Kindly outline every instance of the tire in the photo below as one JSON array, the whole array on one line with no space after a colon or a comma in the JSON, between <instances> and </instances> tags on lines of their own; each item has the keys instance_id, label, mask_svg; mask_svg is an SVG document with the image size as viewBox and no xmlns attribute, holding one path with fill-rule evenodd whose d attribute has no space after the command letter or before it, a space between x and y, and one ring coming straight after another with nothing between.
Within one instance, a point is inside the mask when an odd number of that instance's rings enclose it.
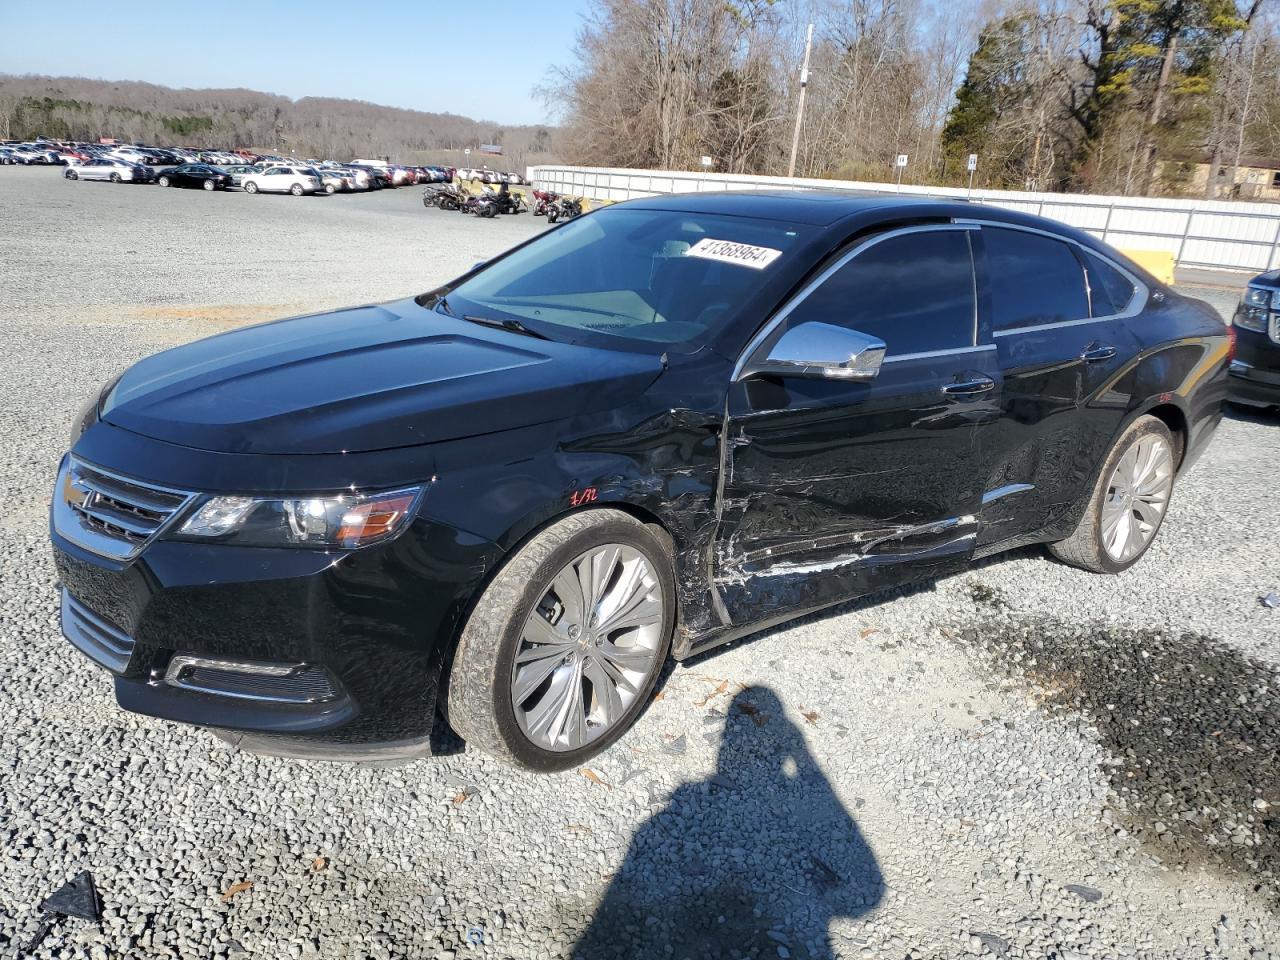
<instances>
[{"instance_id":1,"label":"tire","mask_svg":"<svg viewBox=\"0 0 1280 960\"><path fill-rule=\"evenodd\" d=\"M1167 426L1156 417L1144 415L1133 422L1122 434L1104 461L1082 517L1074 532L1064 540L1048 545L1050 553L1064 563L1100 574L1118 574L1137 563L1153 543L1168 509L1176 474L1177 445ZM1135 482L1130 469L1135 466L1138 470L1147 469Z\"/></svg>"},{"instance_id":2,"label":"tire","mask_svg":"<svg viewBox=\"0 0 1280 960\"><path fill-rule=\"evenodd\" d=\"M336 191L336 189L332 183L327 183L324 188L326 195L333 195Z\"/></svg>"},{"instance_id":3,"label":"tire","mask_svg":"<svg viewBox=\"0 0 1280 960\"><path fill-rule=\"evenodd\" d=\"M205 191L213 191L216 186L215 180L207 179L203 182L202 186Z\"/></svg>"},{"instance_id":4,"label":"tire","mask_svg":"<svg viewBox=\"0 0 1280 960\"><path fill-rule=\"evenodd\" d=\"M73 169L68 169L64 174L64 178L72 180L79 180L78 173Z\"/></svg>"},{"instance_id":5,"label":"tire","mask_svg":"<svg viewBox=\"0 0 1280 960\"><path fill-rule=\"evenodd\" d=\"M290 192L293 196L298 197L302 196L304 192L303 187L299 184L295 183L290 188Z\"/></svg>"},{"instance_id":6,"label":"tire","mask_svg":"<svg viewBox=\"0 0 1280 960\"><path fill-rule=\"evenodd\" d=\"M249 181L243 185L243 188L246 193L255 194L259 192L259 188L255 181Z\"/></svg>"},{"instance_id":7,"label":"tire","mask_svg":"<svg viewBox=\"0 0 1280 960\"><path fill-rule=\"evenodd\" d=\"M604 751L626 732L645 708L666 658L675 618L676 603L671 552L665 541L627 513L610 509L593 509L563 517L532 538L503 564L472 610L458 642L443 698L447 719L455 731L473 747L527 769L546 772L569 769ZM616 589L624 620L645 609L644 626L625 627L595 642L589 627L579 628L582 591L562 602L557 581L576 591L580 583L574 566L582 561L591 585L590 571L609 569L595 594L607 603ZM518 706L515 689L518 652L526 657L520 669L530 692ZM609 683L624 659L634 667L624 686ZM541 744L525 726L538 727L538 716L550 719ZM615 711L608 723L591 722L592 713ZM597 677L614 695L596 697ZM525 639L531 627L539 642ZM539 649L551 655L527 657ZM651 605L660 596L662 605L655 611ZM584 686L594 691L589 701Z\"/></svg>"},{"instance_id":8,"label":"tire","mask_svg":"<svg viewBox=\"0 0 1280 960\"><path fill-rule=\"evenodd\" d=\"M158 181L159 185L162 187L167 187L171 186L172 180L167 176L161 176Z\"/></svg>"},{"instance_id":9,"label":"tire","mask_svg":"<svg viewBox=\"0 0 1280 960\"><path fill-rule=\"evenodd\" d=\"M121 182L121 178L119 174L113 172L109 178L111 183L117 183L117 184Z\"/></svg>"},{"instance_id":10,"label":"tire","mask_svg":"<svg viewBox=\"0 0 1280 960\"><path fill-rule=\"evenodd\" d=\"M558 208L554 207L548 207L546 214L546 218L549 223L554 223L558 222L560 215Z\"/></svg>"}]
</instances>

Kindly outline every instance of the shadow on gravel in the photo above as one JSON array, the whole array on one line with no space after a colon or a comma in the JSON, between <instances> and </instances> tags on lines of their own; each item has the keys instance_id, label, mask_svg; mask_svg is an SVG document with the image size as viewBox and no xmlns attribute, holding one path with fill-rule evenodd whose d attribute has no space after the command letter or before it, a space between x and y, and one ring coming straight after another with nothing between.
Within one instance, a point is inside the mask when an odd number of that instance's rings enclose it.
<instances>
[{"instance_id":1,"label":"shadow on gravel","mask_svg":"<svg viewBox=\"0 0 1280 960\"><path fill-rule=\"evenodd\" d=\"M672 956L693 958L750 956L830 958L836 956L828 933L832 919L858 917L873 908L883 895L882 878L873 853L806 746L803 734L787 719L783 705L769 688L752 686L734 697L726 722L714 776L678 787L667 805L636 831L625 859L572 954L578 960Z\"/></svg>"},{"instance_id":2,"label":"shadow on gravel","mask_svg":"<svg viewBox=\"0 0 1280 960\"><path fill-rule=\"evenodd\" d=\"M1094 723L1117 762L1107 771L1117 799L1118 819L1166 863L1220 865L1240 874L1274 903L1280 903L1275 881L1280 877L1280 679L1273 667L1249 658L1212 638L1197 634L1123 630L1038 619L1001 620L961 627L958 637L987 651L1000 668L1027 678L1050 710L1078 711Z\"/></svg>"}]
</instances>

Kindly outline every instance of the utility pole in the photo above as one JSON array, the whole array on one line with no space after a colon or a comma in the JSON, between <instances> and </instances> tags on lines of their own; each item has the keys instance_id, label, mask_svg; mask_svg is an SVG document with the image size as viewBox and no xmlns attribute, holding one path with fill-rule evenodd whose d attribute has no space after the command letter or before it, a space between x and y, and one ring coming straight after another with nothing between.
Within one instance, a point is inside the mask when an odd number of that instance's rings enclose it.
<instances>
[{"instance_id":1,"label":"utility pole","mask_svg":"<svg viewBox=\"0 0 1280 960\"><path fill-rule=\"evenodd\" d=\"M811 47L814 29L814 25L810 22L807 29L806 45L800 79L800 89L788 170L788 176L792 178L795 174L796 159L801 130L809 67Z\"/></svg>"}]
</instances>

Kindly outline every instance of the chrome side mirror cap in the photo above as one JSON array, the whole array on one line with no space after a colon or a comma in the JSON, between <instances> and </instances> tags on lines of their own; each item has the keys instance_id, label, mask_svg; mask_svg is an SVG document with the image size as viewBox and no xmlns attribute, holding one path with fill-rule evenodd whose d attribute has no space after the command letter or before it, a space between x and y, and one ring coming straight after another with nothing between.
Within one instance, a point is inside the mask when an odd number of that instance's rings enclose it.
<instances>
[{"instance_id":1,"label":"chrome side mirror cap","mask_svg":"<svg viewBox=\"0 0 1280 960\"><path fill-rule=\"evenodd\" d=\"M789 328L764 357L753 356L740 373L739 380L758 376L783 376L854 381L870 381L877 376L887 348L883 341L854 330L818 321L811 321Z\"/></svg>"}]
</instances>

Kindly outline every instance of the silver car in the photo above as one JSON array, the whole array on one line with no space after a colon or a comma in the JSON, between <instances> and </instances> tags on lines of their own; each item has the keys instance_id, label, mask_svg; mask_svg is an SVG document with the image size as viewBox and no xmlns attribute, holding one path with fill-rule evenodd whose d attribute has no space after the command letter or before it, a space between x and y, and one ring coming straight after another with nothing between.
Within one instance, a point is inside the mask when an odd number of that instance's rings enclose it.
<instances>
[{"instance_id":1,"label":"silver car","mask_svg":"<svg viewBox=\"0 0 1280 960\"><path fill-rule=\"evenodd\" d=\"M64 173L65 178L71 180L104 180L112 182L146 182L146 171L131 163L98 158L100 159L90 159L76 166L68 166Z\"/></svg>"}]
</instances>

